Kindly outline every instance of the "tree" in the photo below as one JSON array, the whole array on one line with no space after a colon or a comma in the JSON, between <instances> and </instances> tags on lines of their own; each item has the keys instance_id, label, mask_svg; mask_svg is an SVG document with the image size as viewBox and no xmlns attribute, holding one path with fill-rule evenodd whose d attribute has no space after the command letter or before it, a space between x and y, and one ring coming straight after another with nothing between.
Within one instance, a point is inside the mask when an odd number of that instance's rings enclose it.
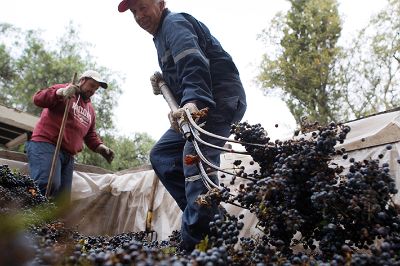
<instances>
[{"instance_id":1,"label":"tree","mask_svg":"<svg viewBox=\"0 0 400 266\"><path fill-rule=\"evenodd\" d=\"M337 73L338 80L337 87L343 94L343 112L341 116L345 119L358 118L378 112L394 108L400 106L400 63L398 57L400 50L400 0L390 0L385 8L371 19L370 23L359 32L344 51Z\"/></svg>"},{"instance_id":2,"label":"tree","mask_svg":"<svg viewBox=\"0 0 400 266\"><path fill-rule=\"evenodd\" d=\"M8 101L9 97L7 93L5 88L9 87L10 85L9 84L12 80L16 78L15 62L13 57L10 54L5 44L1 43L0 44L0 88L5 92L0 94L0 103L5 103ZM9 29L13 27L9 24L0 24L0 35L5 35L9 30Z\"/></svg>"},{"instance_id":3,"label":"tree","mask_svg":"<svg viewBox=\"0 0 400 266\"><path fill-rule=\"evenodd\" d=\"M273 44L277 51L264 55L261 65L261 70L258 79L266 93L280 91L282 98L287 104L296 121L300 123L301 117L306 116L323 124L336 119L338 110L340 107L337 101L340 96L334 85L332 71L335 65L337 56L341 49L336 45L341 33L341 23L338 13L336 0L289 0L291 8L285 16L281 13L277 14L268 30L264 30L260 37L268 44Z\"/></svg>"},{"instance_id":4,"label":"tree","mask_svg":"<svg viewBox=\"0 0 400 266\"><path fill-rule=\"evenodd\" d=\"M270 93L279 91L282 98L287 104L298 123L301 116L307 116L322 123L332 121L345 121L398 107L400 103L400 0L387 0L388 5L384 9L371 19L369 24L355 34L355 38L344 47L339 47L337 43L340 33L340 23L335 2L330 0L323 1L315 0L290 1L293 6L286 15L279 13L271 23L271 27L260 35L264 42L276 49L264 55L258 80L266 93Z\"/></svg>"},{"instance_id":5,"label":"tree","mask_svg":"<svg viewBox=\"0 0 400 266\"><path fill-rule=\"evenodd\" d=\"M106 67L97 65L89 51L90 44L81 42L79 38L79 33L70 22L63 37L52 46L46 43L40 36L40 31L31 30L24 32L8 24L0 24L0 35L5 37L0 39L0 83L1 89L0 104L15 108L39 116L42 109L35 106L32 101L32 96L38 89L48 87L53 84L70 82L74 72L81 73L87 69L96 69L105 77L109 85L108 89L99 89L92 98L93 105L96 111L96 128L103 141L116 152L117 156L112 165L106 164L101 156L90 151L86 147L77 157L77 162L87 164L100 166L112 170L120 169L125 166L129 168L148 162L147 154L154 141L145 134L134 135L133 143L129 144L130 139L125 137L115 137L115 126L113 122L113 110L121 93L119 82L121 78Z\"/></svg>"}]
</instances>

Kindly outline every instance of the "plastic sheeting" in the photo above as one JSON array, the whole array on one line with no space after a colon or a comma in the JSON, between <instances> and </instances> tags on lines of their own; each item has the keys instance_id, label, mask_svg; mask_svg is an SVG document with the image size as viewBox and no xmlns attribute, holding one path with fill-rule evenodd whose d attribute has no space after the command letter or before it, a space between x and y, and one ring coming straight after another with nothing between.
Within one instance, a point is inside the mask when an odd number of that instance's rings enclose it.
<instances>
[{"instance_id":1,"label":"plastic sheeting","mask_svg":"<svg viewBox=\"0 0 400 266\"><path fill-rule=\"evenodd\" d=\"M79 231L86 234L101 234L114 235L119 233L145 231L146 227L146 216L149 209L150 197L153 192L152 185L154 178L157 178L152 170L145 171L122 175L112 174L103 175L86 173L74 173L71 198L74 204L69 217L72 222L71 226L75 227ZM158 182L155 192L153 211L153 220L152 229L158 233L158 237L163 239L172 233L171 228L178 229L180 224L180 216L179 209L173 199L165 189Z\"/></svg>"},{"instance_id":2,"label":"plastic sheeting","mask_svg":"<svg viewBox=\"0 0 400 266\"><path fill-rule=\"evenodd\" d=\"M351 128L351 130L342 146L338 144L338 148L344 147L348 151L358 150L400 141L400 111L396 111L394 112L389 112L375 115L362 119L357 120L347 123Z\"/></svg>"}]
</instances>

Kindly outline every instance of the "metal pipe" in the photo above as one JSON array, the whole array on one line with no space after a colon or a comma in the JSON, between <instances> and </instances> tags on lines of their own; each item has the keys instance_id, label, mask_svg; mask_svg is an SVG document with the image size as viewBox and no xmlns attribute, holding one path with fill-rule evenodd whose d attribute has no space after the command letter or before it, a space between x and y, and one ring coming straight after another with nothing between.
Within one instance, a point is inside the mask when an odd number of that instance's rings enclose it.
<instances>
[{"instance_id":1,"label":"metal pipe","mask_svg":"<svg viewBox=\"0 0 400 266\"><path fill-rule=\"evenodd\" d=\"M193 119L190 114L191 113L186 110L185 110L188 120L191 125L192 126L201 133L202 133L211 137L213 137L217 139L224 140L229 142L236 143L244 145L248 145L261 147L265 147L269 146L267 144L251 143L240 141L229 138L228 138L214 134L203 129L199 126L196 123Z\"/></svg>"}]
</instances>

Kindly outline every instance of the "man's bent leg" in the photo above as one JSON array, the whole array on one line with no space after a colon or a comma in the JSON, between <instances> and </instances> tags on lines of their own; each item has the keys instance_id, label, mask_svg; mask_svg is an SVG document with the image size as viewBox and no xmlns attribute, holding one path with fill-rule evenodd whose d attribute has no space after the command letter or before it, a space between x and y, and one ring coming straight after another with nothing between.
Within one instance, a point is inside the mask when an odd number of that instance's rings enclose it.
<instances>
[{"instance_id":1,"label":"man's bent leg","mask_svg":"<svg viewBox=\"0 0 400 266\"><path fill-rule=\"evenodd\" d=\"M150 161L155 172L162 183L174 199L182 211L185 209L187 202L185 192L185 185L182 161L183 148L186 141L181 134L176 132L172 129L169 129L160 139L151 150L150 155Z\"/></svg>"},{"instance_id":2,"label":"man's bent leg","mask_svg":"<svg viewBox=\"0 0 400 266\"><path fill-rule=\"evenodd\" d=\"M209 232L209 222L211 222L216 214L221 214L217 204L214 202L208 202L207 204L203 204L197 200L200 195L207 193L207 190L203 183L201 179L195 180L188 180L186 183L186 191L188 199L188 203L186 208L183 213L182 218L181 232L183 243L183 248L188 251L194 250L196 244L198 244ZM217 177L208 175L213 182L217 182Z\"/></svg>"}]
</instances>

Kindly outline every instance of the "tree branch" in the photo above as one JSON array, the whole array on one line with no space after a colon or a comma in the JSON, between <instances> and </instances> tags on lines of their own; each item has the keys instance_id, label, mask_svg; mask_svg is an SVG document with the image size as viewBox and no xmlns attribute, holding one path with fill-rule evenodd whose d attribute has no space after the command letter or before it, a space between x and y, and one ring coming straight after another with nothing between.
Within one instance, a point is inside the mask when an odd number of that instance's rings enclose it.
<instances>
[{"instance_id":1,"label":"tree branch","mask_svg":"<svg viewBox=\"0 0 400 266\"><path fill-rule=\"evenodd\" d=\"M398 56L397 58L395 54L393 54L393 58L394 57L397 62L398 60L399 65L400 63L400 59Z\"/></svg>"}]
</instances>

